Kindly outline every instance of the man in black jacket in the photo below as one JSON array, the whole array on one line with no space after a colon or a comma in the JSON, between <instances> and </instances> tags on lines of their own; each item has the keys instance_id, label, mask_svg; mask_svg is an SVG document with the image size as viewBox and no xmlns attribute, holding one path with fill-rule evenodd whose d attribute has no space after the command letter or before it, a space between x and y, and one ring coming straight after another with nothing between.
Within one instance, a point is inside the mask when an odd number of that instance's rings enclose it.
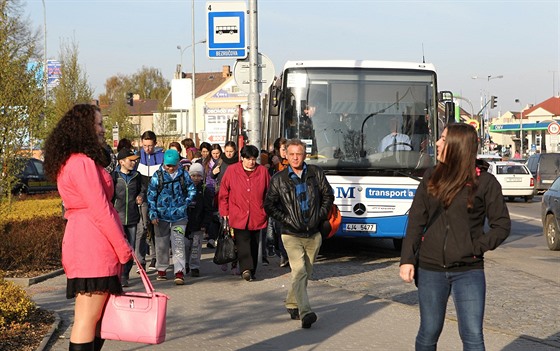
<instances>
[{"instance_id":1,"label":"man in black jacket","mask_svg":"<svg viewBox=\"0 0 560 351\"><path fill-rule=\"evenodd\" d=\"M320 167L304 163L306 146L301 140L291 140L286 143L289 167L275 174L271 180L269 188L264 204L267 214L282 224L282 239L289 259L291 270L291 285L288 291L285 305L292 319L301 319L303 328L309 328L317 320L317 316L311 309L307 293L307 283L312 274L314 262L321 246L322 240L320 229L327 217L334 200L333 190Z\"/></svg>"}]
</instances>

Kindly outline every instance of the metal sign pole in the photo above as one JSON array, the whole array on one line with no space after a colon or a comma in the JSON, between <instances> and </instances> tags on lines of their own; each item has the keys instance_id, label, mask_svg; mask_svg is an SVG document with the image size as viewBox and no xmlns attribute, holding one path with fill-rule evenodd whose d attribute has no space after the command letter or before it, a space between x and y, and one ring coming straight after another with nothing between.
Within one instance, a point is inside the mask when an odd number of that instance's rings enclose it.
<instances>
[{"instance_id":1,"label":"metal sign pole","mask_svg":"<svg viewBox=\"0 0 560 351\"><path fill-rule=\"evenodd\" d=\"M260 145L261 141L260 120L261 111L260 104L260 96L258 86L260 79L258 65L258 53L257 0L249 0L249 50L250 72L250 90L248 98L248 106L249 120L247 125L248 143L256 146L261 149Z\"/></svg>"}]
</instances>

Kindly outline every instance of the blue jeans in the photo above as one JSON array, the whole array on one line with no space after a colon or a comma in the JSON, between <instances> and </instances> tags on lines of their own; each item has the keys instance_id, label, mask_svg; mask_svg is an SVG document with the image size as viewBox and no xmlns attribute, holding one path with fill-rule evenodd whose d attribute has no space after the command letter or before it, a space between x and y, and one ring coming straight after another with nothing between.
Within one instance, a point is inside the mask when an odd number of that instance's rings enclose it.
<instances>
[{"instance_id":1,"label":"blue jeans","mask_svg":"<svg viewBox=\"0 0 560 351\"><path fill-rule=\"evenodd\" d=\"M415 351L436 351L438 338L443 328L447 303L450 294L452 295L457 315L459 332L463 345L463 351L484 351L483 324L486 287L484 270L479 269L462 272L439 272L427 270L420 268L418 274L418 292L421 322L416 340Z\"/></svg>"},{"instance_id":2,"label":"blue jeans","mask_svg":"<svg viewBox=\"0 0 560 351\"><path fill-rule=\"evenodd\" d=\"M133 249L135 246L137 224L132 224L134 225L124 225L123 228L128 242ZM130 271L133 265L134 260L130 259L123 267L122 278L128 280Z\"/></svg>"}]
</instances>

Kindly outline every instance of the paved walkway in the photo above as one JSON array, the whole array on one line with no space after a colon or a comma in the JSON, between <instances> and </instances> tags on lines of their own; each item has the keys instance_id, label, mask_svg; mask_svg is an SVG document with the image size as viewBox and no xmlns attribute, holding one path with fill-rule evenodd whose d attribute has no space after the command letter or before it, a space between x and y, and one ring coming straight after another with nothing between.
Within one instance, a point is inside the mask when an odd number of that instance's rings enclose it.
<instances>
[{"instance_id":1,"label":"paved walkway","mask_svg":"<svg viewBox=\"0 0 560 351\"><path fill-rule=\"evenodd\" d=\"M289 282L289 269L278 267L278 259L271 259L271 266L259 267L256 281L247 282L229 272L221 272L220 267L213 264L210 250L204 249L200 278L187 278L185 286L175 286L172 279L164 282L156 281L153 273L149 274L156 289L169 295L167 322L167 340L161 345L151 345L107 341L103 350L220 350L272 351L278 350L412 350L419 321L417 306L411 306L352 292L317 281L309 282L309 292L312 305L319 318L311 329L301 329L301 322L291 320L284 308L283 302ZM34 285L27 289L37 303L44 308L57 311L61 318L61 335L51 347L52 351L68 351L73 305L71 300L65 300L65 276L62 275ZM525 351L555 350L551 346L503 331L485 328L486 350ZM462 350L455 320L448 319L440 339L438 350ZM132 272L130 290L142 291L143 287L138 276Z\"/></svg>"}]
</instances>

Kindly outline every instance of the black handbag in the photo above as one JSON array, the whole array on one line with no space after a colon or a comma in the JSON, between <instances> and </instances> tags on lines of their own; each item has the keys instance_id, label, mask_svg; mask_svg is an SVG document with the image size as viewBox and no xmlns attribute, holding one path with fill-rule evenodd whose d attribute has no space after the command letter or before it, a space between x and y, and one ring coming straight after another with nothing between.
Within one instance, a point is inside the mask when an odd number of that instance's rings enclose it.
<instances>
[{"instance_id":1,"label":"black handbag","mask_svg":"<svg viewBox=\"0 0 560 351\"><path fill-rule=\"evenodd\" d=\"M222 227L217 240L215 255L214 254L213 262L218 265L221 265L236 261L237 259L237 250L235 246L235 241L231 234L231 230L228 221L224 217Z\"/></svg>"}]
</instances>

